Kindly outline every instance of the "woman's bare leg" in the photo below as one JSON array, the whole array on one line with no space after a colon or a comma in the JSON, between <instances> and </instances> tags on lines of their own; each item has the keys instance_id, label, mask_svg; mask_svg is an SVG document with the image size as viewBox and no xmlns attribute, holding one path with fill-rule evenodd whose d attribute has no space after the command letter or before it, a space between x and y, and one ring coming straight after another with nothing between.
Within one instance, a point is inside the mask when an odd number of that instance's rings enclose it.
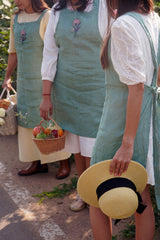
<instances>
[{"instance_id":1,"label":"woman's bare leg","mask_svg":"<svg viewBox=\"0 0 160 240\"><path fill-rule=\"evenodd\" d=\"M77 172L79 177L85 170L86 168L85 160L85 157L81 156L81 155L79 152L78 154L74 154L74 156Z\"/></svg>"},{"instance_id":2,"label":"woman's bare leg","mask_svg":"<svg viewBox=\"0 0 160 240\"><path fill-rule=\"evenodd\" d=\"M111 240L112 238L112 228L111 219L105 215L103 213L99 208L96 208L92 206L90 206L90 219L93 235L93 239L96 240Z\"/></svg>"},{"instance_id":3,"label":"woman's bare leg","mask_svg":"<svg viewBox=\"0 0 160 240\"><path fill-rule=\"evenodd\" d=\"M80 153L78 154L74 154L75 161L76 165L77 172L79 176L86 170L86 161L85 157L80 155ZM86 207L86 203L81 199L79 195L77 195L75 200L71 203L70 208L73 211L80 211Z\"/></svg>"},{"instance_id":4,"label":"woman's bare leg","mask_svg":"<svg viewBox=\"0 0 160 240\"><path fill-rule=\"evenodd\" d=\"M85 168L88 169L86 168L90 167L90 159L92 158L86 157L85 158Z\"/></svg>"},{"instance_id":5,"label":"woman's bare leg","mask_svg":"<svg viewBox=\"0 0 160 240\"><path fill-rule=\"evenodd\" d=\"M136 225L136 240L152 240L154 239L155 227L155 219L152 204L149 189L149 185L147 185L147 186L142 194L143 203L147 206L143 213L141 214L136 213L135 215Z\"/></svg>"}]
</instances>

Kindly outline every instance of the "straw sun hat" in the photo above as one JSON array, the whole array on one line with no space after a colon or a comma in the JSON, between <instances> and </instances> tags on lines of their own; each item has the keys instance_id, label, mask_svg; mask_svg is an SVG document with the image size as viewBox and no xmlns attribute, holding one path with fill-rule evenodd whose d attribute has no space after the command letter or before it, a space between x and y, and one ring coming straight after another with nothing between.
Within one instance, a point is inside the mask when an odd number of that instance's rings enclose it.
<instances>
[{"instance_id":1,"label":"straw sun hat","mask_svg":"<svg viewBox=\"0 0 160 240\"><path fill-rule=\"evenodd\" d=\"M140 195L143 191L147 183L147 173L144 167L140 164L134 161L131 161L128 168L126 172L122 173L120 177L109 174L109 170L110 164L112 160L111 160L107 160L98 163L88 168L80 177L78 181L77 188L79 194L82 199L87 203L92 206L100 208L103 213L112 218L121 219L129 217L137 211L138 213L142 213L146 206L141 204L142 200Z\"/></svg>"}]
</instances>

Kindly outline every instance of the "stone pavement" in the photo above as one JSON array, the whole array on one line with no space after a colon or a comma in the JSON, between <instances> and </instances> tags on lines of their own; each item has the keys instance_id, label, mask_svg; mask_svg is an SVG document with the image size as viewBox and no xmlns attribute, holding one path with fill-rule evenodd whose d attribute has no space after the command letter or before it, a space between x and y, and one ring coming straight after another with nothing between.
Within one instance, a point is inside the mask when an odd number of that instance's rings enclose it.
<instances>
[{"instance_id":1,"label":"stone pavement","mask_svg":"<svg viewBox=\"0 0 160 240\"><path fill-rule=\"evenodd\" d=\"M75 163L72 163L70 176L66 179L58 180L55 177L57 171L58 163L49 164L49 172L25 177L19 176L17 174L18 170L27 166L27 164L21 163L18 158L17 135L12 136L0 136L0 240L68 240L93 240L89 219L89 212L88 208L76 213L71 211L69 208L70 204L75 197L76 191L73 192L64 198L57 198L47 199L40 204L38 203L39 199L32 196L45 191L51 191L56 186L63 183L69 183L71 178L75 177L76 173ZM116 236L125 227L127 220L122 220L117 226L113 226L113 235ZM113 239L118 240L115 236Z\"/></svg>"}]
</instances>

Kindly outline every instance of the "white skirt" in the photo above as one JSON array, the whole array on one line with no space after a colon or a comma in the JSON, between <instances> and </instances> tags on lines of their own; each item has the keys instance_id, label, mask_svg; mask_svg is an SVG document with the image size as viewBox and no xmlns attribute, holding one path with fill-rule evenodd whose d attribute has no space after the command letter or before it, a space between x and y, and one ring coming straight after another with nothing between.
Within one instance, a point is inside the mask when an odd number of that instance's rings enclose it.
<instances>
[{"instance_id":1,"label":"white skirt","mask_svg":"<svg viewBox=\"0 0 160 240\"><path fill-rule=\"evenodd\" d=\"M19 160L23 162L32 162L38 160L40 160L42 164L54 162L67 159L73 154L79 153L83 156L87 157L91 157L92 153L92 150L95 142L95 138L92 138L80 137L72 133L66 131L66 133L65 148L61 151L60 151L46 155L45 154L41 154L34 142L33 143L32 137L33 137L32 133L32 129L28 129L20 126L18 126L18 138L19 156Z\"/></svg>"}]
</instances>

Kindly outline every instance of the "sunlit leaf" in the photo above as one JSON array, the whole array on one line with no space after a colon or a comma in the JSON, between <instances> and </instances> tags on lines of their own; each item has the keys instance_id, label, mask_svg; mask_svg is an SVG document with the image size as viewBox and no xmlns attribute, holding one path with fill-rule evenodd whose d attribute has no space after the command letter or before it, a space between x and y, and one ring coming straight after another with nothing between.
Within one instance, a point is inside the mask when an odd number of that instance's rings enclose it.
<instances>
[{"instance_id":1,"label":"sunlit leaf","mask_svg":"<svg viewBox=\"0 0 160 240\"><path fill-rule=\"evenodd\" d=\"M9 7L11 7L11 4L9 0L2 0L3 4Z\"/></svg>"}]
</instances>

